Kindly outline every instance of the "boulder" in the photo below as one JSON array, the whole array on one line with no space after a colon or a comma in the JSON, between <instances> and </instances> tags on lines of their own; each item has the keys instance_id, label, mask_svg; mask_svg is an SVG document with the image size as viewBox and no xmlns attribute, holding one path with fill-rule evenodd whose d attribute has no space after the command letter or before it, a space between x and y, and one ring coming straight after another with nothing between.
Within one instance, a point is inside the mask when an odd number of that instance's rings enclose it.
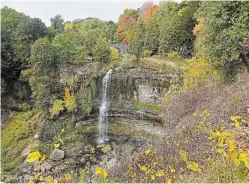
<instances>
[{"instance_id":1,"label":"boulder","mask_svg":"<svg viewBox=\"0 0 249 184\"><path fill-rule=\"evenodd\" d=\"M41 166L41 172L44 173L47 171L49 171L51 169L51 165L47 162L44 162Z\"/></svg>"},{"instance_id":2,"label":"boulder","mask_svg":"<svg viewBox=\"0 0 249 184\"><path fill-rule=\"evenodd\" d=\"M52 160L57 161L62 160L64 157L64 151L58 149L54 149L51 154L49 158Z\"/></svg>"},{"instance_id":3,"label":"boulder","mask_svg":"<svg viewBox=\"0 0 249 184\"><path fill-rule=\"evenodd\" d=\"M124 150L126 154L131 155L134 149L134 147L129 144L125 144L124 146Z\"/></svg>"},{"instance_id":4,"label":"boulder","mask_svg":"<svg viewBox=\"0 0 249 184\"><path fill-rule=\"evenodd\" d=\"M97 145L97 148L101 148L105 147L105 144L101 144Z\"/></svg>"},{"instance_id":5,"label":"boulder","mask_svg":"<svg viewBox=\"0 0 249 184\"><path fill-rule=\"evenodd\" d=\"M86 158L84 156L80 161L80 163L85 163L86 162Z\"/></svg>"},{"instance_id":6,"label":"boulder","mask_svg":"<svg viewBox=\"0 0 249 184\"><path fill-rule=\"evenodd\" d=\"M28 183L26 182L28 182L30 177L32 176L25 174L24 177L24 182Z\"/></svg>"},{"instance_id":7,"label":"boulder","mask_svg":"<svg viewBox=\"0 0 249 184\"><path fill-rule=\"evenodd\" d=\"M105 162L106 163L108 159L108 156L106 155L102 155L101 157L101 161Z\"/></svg>"},{"instance_id":8,"label":"boulder","mask_svg":"<svg viewBox=\"0 0 249 184\"><path fill-rule=\"evenodd\" d=\"M112 158L112 159L108 161L106 165L107 165L107 169L109 169L115 166L116 165L118 160L116 158Z\"/></svg>"},{"instance_id":9,"label":"boulder","mask_svg":"<svg viewBox=\"0 0 249 184\"><path fill-rule=\"evenodd\" d=\"M91 173L95 173L96 168L100 167L99 166L95 165L90 168L91 172Z\"/></svg>"},{"instance_id":10,"label":"boulder","mask_svg":"<svg viewBox=\"0 0 249 184\"><path fill-rule=\"evenodd\" d=\"M39 138L39 134L37 132L34 136L34 139L38 139Z\"/></svg>"},{"instance_id":11,"label":"boulder","mask_svg":"<svg viewBox=\"0 0 249 184\"><path fill-rule=\"evenodd\" d=\"M78 181L78 174L77 173L73 173L72 179L72 183L77 183Z\"/></svg>"},{"instance_id":12,"label":"boulder","mask_svg":"<svg viewBox=\"0 0 249 184\"><path fill-rule=\"evenodd\" d=\"M106 153L110 151L111 150L111 146L109 145L104 146L101 150L103 153Z\"/></svg>"},{"instance_id":13,"label":"boulder","mask_svg":"<svg viewBox=\"0 0 249 184\"><path fill-rule=\"evenodd\" d=\"M23 179L23 176L19 176L18 178L17 176L17 181L20 183L22 183ZM8 183L10 182L6 181L4 182Z\"/></svg>"},{"instance_id":14,"label":"boulder","mask_svg":"<svg viewBox=\"0 0 249 184\"><path fill-rule=\"evenodd\" d=\"M39 164L39 160L36 160L34 163L34 171L37 171L38 169Z\"/></svg>"},{"instance_id":15,"label":"boulder","mask_svg":"<svg viewBox=\"0 0 249 184\"><path fill-rule=\"evenodd\" d=\"M89 119L91 120L81 121L76 122L75 126L77 127L80 126L89 125L95 122L97 120L93 119Z\"/></svg>"}]
</instances>

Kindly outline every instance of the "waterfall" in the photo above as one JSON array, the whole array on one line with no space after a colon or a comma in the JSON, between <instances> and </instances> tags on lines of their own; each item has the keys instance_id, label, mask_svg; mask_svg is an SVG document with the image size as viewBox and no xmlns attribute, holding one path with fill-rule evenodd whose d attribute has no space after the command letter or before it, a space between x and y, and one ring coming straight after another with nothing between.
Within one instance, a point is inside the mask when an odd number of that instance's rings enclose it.
<instances>
[{"instance_id":1,"label":"waterfall","mask_svg":"<svg viewBox=\"0 0 249 184\"><path fill-rule=\"evenodd\" d=\"M98 143L105 143L107 140L108 142L108 110L109 106L108 95L108 83L112 73L112 69L110 69L106 74L102 80L102 95L101 104L99 110L99 114L98 131Z\"/></svg>"}]
</instances>

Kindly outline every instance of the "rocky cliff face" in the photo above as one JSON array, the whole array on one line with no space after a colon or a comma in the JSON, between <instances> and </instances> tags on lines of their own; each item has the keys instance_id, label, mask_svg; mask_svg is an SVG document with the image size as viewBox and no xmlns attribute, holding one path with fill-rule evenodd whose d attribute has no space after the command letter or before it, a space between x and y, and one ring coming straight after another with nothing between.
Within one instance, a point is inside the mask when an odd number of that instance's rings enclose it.
<instances>
[{"instance_id":1,"label":"rocky cliff face","mask_svg":"<svg viewBox=\"0 0 249 184\"><path fill-rule=\"evenodd\" d=\"M113 73L111 79L108 93L109 93L111 103L110 114L111 116L115 116L114 113L125 116L124 112L128 112L134 116L139 117L144 114L146 115L143 117L148 117L150 120L157 116L160 110L161 100L164 96L169 90L171 85L180 83L180 78L181 74L176 72L169 71L161 72L155 69L151 68L146 68L146 66L140 64L135 67L131 68L120 68L118 67L113 69ZM159 119L155 119L156 121Z\"/></svg>"},{"instance_id":2,"label":"rocky cliff face","mask_svg":"<svg viewBox=\"0 0 249 184\"><path fill-rule=\"evenodd\" d=\"M162 102L161 98L169 91L171 85L180 83L180 74L176 72L158 69L141 63L137 64L132 67L120 67L118 64L112 67L113 71L110 79L107 94L110 101L110 107L108 113L109 126L108 127L108 136L109 140L106 145L98 145L97 140L98 132L97 128L101 95L102 84L101 82L106 70L104 71L100 63L87 63L84 67L67 68L67 67L61 68L60 82L63 86L71 88L72 95L76 97L78 108L78 112L73 123L71 116L61 117L56 120L48 120L42 125L39 131L39 149L41 153L45 153L48 157L40 166L41 170L37 171L37 163L30 164L24 161L15 177L17 182L27 182L37 174L44 177L51 176L55 178L63 177L65 173L69 173L73 172L73 182L79 182L81 169L88 168L90 173L88 181L93 182L97 180L94 174L94 169L103 163L105 164L100 166L110 170L119 166L131 159L134 152L143 147L150 144L150 140L157 140L164 135L162 127L161 109ZM59 135L63 143L58 149L54 149L54 138ZM66 132L60 133L63 128ZM62 90L62 96L64 95Z\"/></svg>"}]
</instances>

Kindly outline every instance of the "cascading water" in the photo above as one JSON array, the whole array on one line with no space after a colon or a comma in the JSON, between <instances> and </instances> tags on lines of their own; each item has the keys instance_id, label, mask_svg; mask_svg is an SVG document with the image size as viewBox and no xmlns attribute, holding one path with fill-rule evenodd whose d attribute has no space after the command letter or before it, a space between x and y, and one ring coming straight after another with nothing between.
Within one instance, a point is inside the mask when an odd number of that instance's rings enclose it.
<instances>
[{"instance_id":1,"label":"cascading water","mask_svg":"<svg viewBox=\"0 0 249 184\"><path fill-rule=\"evenodd\" d=\"M106 143L104 142L108 141L108 110L109 106L108 95L108 83L112 73L112 69L110 69L106 74L103 79L102 82L102 99L99 111L99 116L98 129L99 133L98 138L98 143Z\"/></svg>"}]
</instances>

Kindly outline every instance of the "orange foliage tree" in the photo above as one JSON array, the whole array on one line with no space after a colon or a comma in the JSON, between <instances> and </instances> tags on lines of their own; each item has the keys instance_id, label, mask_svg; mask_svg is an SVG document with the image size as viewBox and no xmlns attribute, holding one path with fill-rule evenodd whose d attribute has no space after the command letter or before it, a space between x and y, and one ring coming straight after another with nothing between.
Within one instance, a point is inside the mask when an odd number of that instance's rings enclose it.
<instances>
[{"instance_id":1,"label":"orange foliage tree","mask_svg":"<svg viewBox=\"0 0 249 184\"><path fill-rule=\"evenodd\" d=\"M64 101L66 102L70 101L71 97L70 92L70 88L68 87L65 88L65 92Z\"/></svg>"},{"instance_id":2,"label":"orange foliage tree","mask_svg":"<svg viewBox=\"0 0 249 184\"><path fill-rule=\"evenodd\" d=\"M196 36L197 35L199 31L201 31L202 28L203 30L203 20L204 19L201 18L197 19L197 21L198 22L195 26L192 32L193 32L193 35Z\"/></svg>"},{"instance_id":3,"label":"orange foliage tree","mask_svg":"<svg viewBox=\"0 0 249 184\"><path fill-rule=\"evenodd\" d=\"M74 96L71 96L70 92L70 88L68 87L66 87L65 90L65 94L64 99L65 105L68 111L69 112L70 112L74 111L77 107L76 100Z\"/></svg>"},{"instance_id":4,"label":"orange foliage tree","mask_svg":"<svg viewBox=\"0 0 249 184\"><path fill-rule=\"evenodd\" d=\"M159 7L158 5L154 5L149 8L141 12L140 16L142 17L140 18L147 20L145 19L151 18L153 14Z\"/></svg>"},{"instance_id":5,"label":"orange foliage tree","mask_svg":"<svg viewBox=\"0 0 249 184\"><path fill-rule=\"evenodd\" d=\"M124 14L124 15L121 16L118 22L118 26L117 33L119 37L120 37L123 43L128 44L129 44L130 37L132 30L132 29L136 23L136 20L132 17Z\"/></svg>"}]
</instances>

